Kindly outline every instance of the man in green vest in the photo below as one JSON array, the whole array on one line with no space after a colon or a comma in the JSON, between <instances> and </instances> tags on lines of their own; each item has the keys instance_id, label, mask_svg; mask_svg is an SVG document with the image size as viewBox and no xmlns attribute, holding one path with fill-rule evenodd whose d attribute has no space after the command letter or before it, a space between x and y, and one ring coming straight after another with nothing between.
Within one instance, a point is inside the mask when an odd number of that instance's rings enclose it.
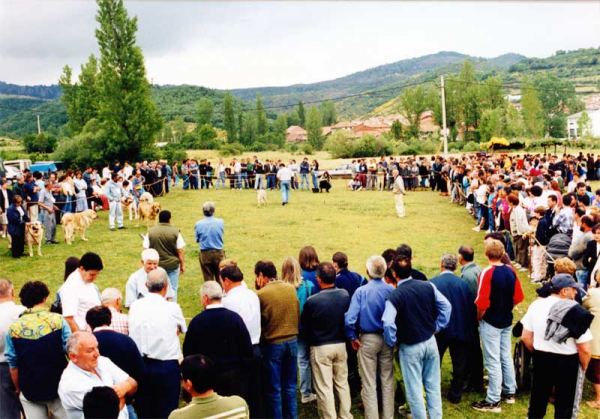
<instances>
[{"instance_id":1,"label":"man in green vest","mask_svg":"<svg viewBox=\"0 0 600 419\"><path fill-rule=\"evenodd\" d=\"M177 302L177 295L179 275L184 273L184 251L185 243L178 229L170 225L171 215L169 210L164 210L159 213L159 224L149 229L148 233L144 238L143 248L151 248L156 250L159 255L159 266L163 268L167 273L172 290L174 295L173 302Z\"/></svg>"}]
</instances>

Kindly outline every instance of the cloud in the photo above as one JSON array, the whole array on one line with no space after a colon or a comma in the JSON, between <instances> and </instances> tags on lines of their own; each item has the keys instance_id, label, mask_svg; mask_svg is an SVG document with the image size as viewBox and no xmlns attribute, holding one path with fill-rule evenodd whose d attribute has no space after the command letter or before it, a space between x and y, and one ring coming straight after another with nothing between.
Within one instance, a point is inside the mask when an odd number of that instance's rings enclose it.
<instances>
[{"instance_id":1,"label":"cloud","mask_svg":"<svg viewBox=\"0 0 600 419\"><path fill-rule=\"evenodd\" d=\"M382 64L445 50L450 50L478 56L493 57L510 51L532 56L549 56L556 50L595 46L600 38L600 3L586 3L390 2L217 2L157 1L125 1L129 14L138 16L137 42L145 54L148 76L160 84L194 84L222 88L229 88L306 83L335 78ZM76 73L91 53L97 53L98 47L94 36L96 7L95 1L0 0L0 80L22 84L55 83L65 63L71 65Z\"/></svg>"}]
</instances>

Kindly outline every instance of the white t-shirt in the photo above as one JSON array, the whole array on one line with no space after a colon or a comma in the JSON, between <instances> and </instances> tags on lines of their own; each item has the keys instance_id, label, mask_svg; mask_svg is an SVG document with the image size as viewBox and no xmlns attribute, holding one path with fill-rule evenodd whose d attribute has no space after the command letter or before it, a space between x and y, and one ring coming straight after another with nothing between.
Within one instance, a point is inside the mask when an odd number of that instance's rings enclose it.
<instances>
[{"instance_id":1,"label":"white t-shirt","mask_svg":"<svg viewBox=\"0 0 600 419\"><path fill-rule=\"evenodd\" d=\"M86 330L87 323L85 318L88 310L96 306L101 305L101 300L98 288L92 283L86 283L81 276L78 268L69 276L59 291L60 298L62 303L63 317L73 317L80 330Z\"/></svg>"},{"instance_id":2,"label":"white t-shirt","mask_svg":"<svg viewBox=\"0 0 600 419\"><path fill-rule=\"evenodd\" d=\"M284 168L280 168L277 174L277 176L280 181L290 181L292 177L292 173L290 169L287 167L282 167Z\"/></svg>"},{"instance_id":3,"label":"white t-shirt","mask_svg":"<svg viewBox=\"0 0 600 419\"><path fill-rule=\"evenodd\" d=\"M9 327L13 322L17 321L22 312L27 308L23 306L14 304L14 301L8 301L0 304L0 363L3 363L7 362L6 358L4 354L5 350L5 338Z\"/></svg>"},{"instance_id":4,"label":"white t-shirt","mask_svg":"<svg viewBox=\"0 0 600 419\"><path fill-rule=\"evenodd\" d=\"M589 329L577 340L570 338L565 342L560 344L551 339L547 341L544 338L547 325L547 321L550 309L560 298L556 296L549 296L548 298L535 300L530 306L526 314L521 321L525 329L534 333L534 339L533 343L534 349L545 352L564 355L572 355L577 353L577 344L579 344L591 341L593 337Z\"/></svg>"}]
</instances>

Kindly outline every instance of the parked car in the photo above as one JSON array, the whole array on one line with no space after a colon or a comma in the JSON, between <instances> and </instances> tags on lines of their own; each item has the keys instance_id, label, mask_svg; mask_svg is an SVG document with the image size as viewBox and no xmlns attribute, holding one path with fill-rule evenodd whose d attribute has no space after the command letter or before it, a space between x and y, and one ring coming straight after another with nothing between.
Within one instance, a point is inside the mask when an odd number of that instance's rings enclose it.
<instances>
[{"instance_id":1,"label":"parked car","mask_svg":"<svg viewBox=\"0 0 600 419\"><path fill-rule=\"evenodd\" d=\"M18 160L8 160L4 162L5 166L11 166L15 168L22 173L25 169L29 169L32 163L31 160L27 159L22 159Z\"/></svg>"},{"instance_id":2,"label":"parked car","mask_svg":"<svg viewBox=\"0 0 600 419\"><path fill-rule=\"evenodd\" d=\"M353 166L349 163L345 164L342 164L331 170L327 170L332 178L338 178L351 179L352 177L352 172L351 167ZM322 170L318 172L320 177L325 171L326 170Z\"/></svg>"}]
</instances>

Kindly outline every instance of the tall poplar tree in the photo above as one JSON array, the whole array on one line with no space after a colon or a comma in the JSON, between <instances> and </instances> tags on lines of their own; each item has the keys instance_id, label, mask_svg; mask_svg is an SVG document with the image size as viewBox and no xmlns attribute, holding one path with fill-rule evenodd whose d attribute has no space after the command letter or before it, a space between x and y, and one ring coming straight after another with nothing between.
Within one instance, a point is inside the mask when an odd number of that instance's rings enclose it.
<instances>
[{"instance_id":1,"label":"tall poplar tree","mask_svg":"<svg viewBox=\"0 0 600 419\"><path fill-rule=\"evenodd\" d=\"M298 111L299 121L299 125L304 128L305 128L306 124L306 118L304 106L302 101L300 101L298 105Z\"/></svg>"},{"instance_id":2,"label":"tall poplar tree","mask_svg":"<svg viewBox=\"0 0 600 419\"><path fill-rule=\"evenodd\" d=\"M122 0L97 0L99 8L96 18L101 27L95 31L100 50L100 71L98 77L98 117L106 133L104 148L102 151L105 159L134 159L139 158L141 151L153 145L155 137L162 129L162 118L151 96L151 88L146 76L143 54L140 47L136 45L137 17L129 18Z\"/></svg>"},{"instance_id":3,"label":"tall poplar tree","mask_svg":"<svg viewBox=\"0 0 600 419\"><path fill-rule=\"evenodd\" d=\"M214 110L214 104L209 98L205 97L199 100L198 107L197 126L200 127L207 124L212 126L212 121Z\"/></svg>"},{"instance_id":4,"label":"tall poplar tree","mask_svg":"<svg viewBox=\"0 0 600 419\"><path fill-rule=\"evenodd\" d=\"M233 99L229 91L227 91L224 98L223 103L224 125L225 130L227 133L227 138L229 143L232 143L236 141L236 125L234 107Z\"/></svg>"},{"instance_id":5,"label":"tall poplar tree","mask_svg":"<svg viewBox=\"0 0 600 419\"><path fill-rule=\"evenodd\" d=\"M267 120L261 98L259 93L257 93L256 98L256 132L258 136L263 135L267 133L269 128L268 127L268 120Z\"/></svg>"},{"instance_id":6,"label":"tall poplar tree","mask_svg":"<svg viewBox=\"0 0 600 419\"><path fill-rule=\"evenodd\" d=\"M307 139L308 143L316 150L321 150L324 143L324 139L322 135L322 118L321 113L317 107L313 105L310 109L307 121L306 120Z\"/></svg>"}]
</instances>

